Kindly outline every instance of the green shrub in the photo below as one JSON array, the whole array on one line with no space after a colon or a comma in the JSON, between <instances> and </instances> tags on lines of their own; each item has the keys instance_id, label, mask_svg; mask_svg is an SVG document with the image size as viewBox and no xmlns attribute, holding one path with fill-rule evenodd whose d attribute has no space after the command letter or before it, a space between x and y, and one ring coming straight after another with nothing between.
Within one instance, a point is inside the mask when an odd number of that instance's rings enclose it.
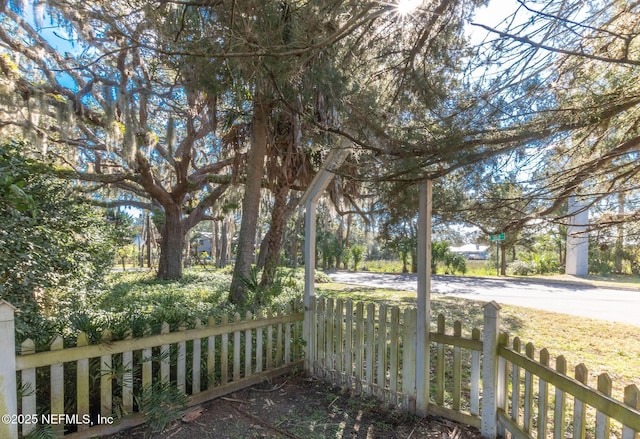
<instances>
[{"instance_id":1,"label":"green shrub","mask_svg":"<svg viewBox=\"0 0 640 439\"><path fill-rule=\"evenodd\" d=\"M534 254L531 262L533 265L537 274L543 274L558 273L560 267L558 259L555 255L543 254Z\"/></svg>"},{"instance_id":2,"label":"green shrub","mask_svg":"<svg viewBox=\"0 0 640 439\"><path fill-rule=\"evenodd\" d=\"M351 255L352 255L354 271L357 271L360 263L362 261L365 250L365 246L356 245L352 247L351 248Z\"/></svg>"},{"instance_id":3,"label":"green shrub","mask_svg":"<svg viewBox=\"0 0 640 439\"><path fill-rule=\"evenodd\" d=\"M142 408L141 412L147 416L147 425L153 433L161 433L168 425L182 417L187 407L187 396L176 387L162 381L154 383L151 387L146 387L143 392L138 405Z\"/></svg>"},{"instance_id":4,"label":"green shrub","mask_svg":"<svg viewBox=\"0 0 640 439\"><path fill-rule=\"evenodd\" d=\"M506 272L509 275L526 276L535 273L535 266L529 263L522 261L517 260L512 262L507 265Z\"/></svg>"}]
</instances>

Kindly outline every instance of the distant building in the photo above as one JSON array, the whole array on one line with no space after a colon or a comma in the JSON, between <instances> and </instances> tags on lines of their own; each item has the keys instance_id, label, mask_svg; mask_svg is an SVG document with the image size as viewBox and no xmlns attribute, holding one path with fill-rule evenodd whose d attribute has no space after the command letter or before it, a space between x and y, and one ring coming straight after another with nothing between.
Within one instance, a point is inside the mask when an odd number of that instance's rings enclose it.
<instances>
[{"instance_id":1,"label":"distant building","mask_svg":"<svg viewBox=\"0 0 640 439\"><path fill-rule=\"evenodd\" d=\"M205 252L210 255L212 255L212 233L208 232L196 232L191 238L191 251L200 253Z\"/></svg>"},{"instance_id":2,"label":"distant building","mask_svg":"<svg viewBox=\"0 0 640 439\"><path fill-rule=\"evenodd\" d=\"M450 247L449 249L452 253L460 255L470 260L484 260L488 259L488 252L489 246L483 245L471 244L467 244L459 247Z\"/></svg>"}]
</instances>

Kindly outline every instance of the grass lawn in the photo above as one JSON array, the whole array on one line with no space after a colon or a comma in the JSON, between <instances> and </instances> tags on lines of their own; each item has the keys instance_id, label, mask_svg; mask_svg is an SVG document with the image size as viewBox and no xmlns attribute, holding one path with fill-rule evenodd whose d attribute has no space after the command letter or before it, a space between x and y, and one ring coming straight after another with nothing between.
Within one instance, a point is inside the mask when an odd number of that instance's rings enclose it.
<instances>
[{"instance_id":1,"label":"grass lawn","mask_svg":"<svg viewBox=\"0 0 640 439\"><path fill-rule=\"evenodd\" d=\"M606 372L611 376L614 388L614 396L620 399L625 385L634 384L640 386L640 327L636 326L573 316L502 304L501 321L502 330L510 334L510 340L517 336L521 339L523 345L531 341L536 348L536 359L541 348L548 348L554 366L555 356L564 355L567 361L569 376L573 376L573 368L583 362L590 371L589 384L595 387L597 374ZM432 299L432 320L431 327L434 332L437 314L445 314L448 334L453 332L453 322L459 319L462 323L463 335L469 336L473 327L482 328L484 302L478 302L460 298L446 297L435 295ZM416 292L412 292L364 287L332 283L317 285L318 294L325 296L359 301L383 303L402 307L415 305Z\"/></svg>"}]
</instances>

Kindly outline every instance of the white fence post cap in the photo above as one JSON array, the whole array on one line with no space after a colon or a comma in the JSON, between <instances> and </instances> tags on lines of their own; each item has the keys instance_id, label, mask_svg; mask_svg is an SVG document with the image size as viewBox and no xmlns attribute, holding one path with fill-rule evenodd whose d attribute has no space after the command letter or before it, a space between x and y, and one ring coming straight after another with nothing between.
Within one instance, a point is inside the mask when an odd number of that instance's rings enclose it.
<instances>
[{"instance_id":1,"label":"white fence post cap","mask_svg":"<svg viewBox=\"0 0 640 439\"><path fill-rule=\"evenodd\" d=\"M15 311L17 311L17 308L8 302L2 299L0 299L0 321L2 321L13 320Z\"/></svg>"},{"instance_id":2,"label":"white fence post cap","mask_svg":"<svg viewBox=\"0 0 640 439\"><path fill-rule=\"evenodd\" d=\"M491 300L493 301L486 303L483 307L485 310L493 308L495 310L501 310L501 306L495 301Z\"/></svg>"}]
</instances>

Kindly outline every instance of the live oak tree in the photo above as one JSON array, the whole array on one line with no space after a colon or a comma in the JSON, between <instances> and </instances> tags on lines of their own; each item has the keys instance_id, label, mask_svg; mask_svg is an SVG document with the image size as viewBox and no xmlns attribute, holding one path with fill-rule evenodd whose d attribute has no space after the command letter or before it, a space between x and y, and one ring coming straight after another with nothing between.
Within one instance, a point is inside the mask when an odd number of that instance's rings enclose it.
<instances>
[{"instance_id":1,"label":"live oak tree","mask_svg":"<svg viewBox=\"0 0 640 439\"><path fill-rule=\"evenodd\" d=\"M29 15L12 3L3 6L3 26L0 31L3 53L0 59L3 87L2 126L22 127L28 138L43 152L58 158L58 175L76 180L82 189L99 204L110 206L130 206L151 210L161 233L158 278L180 278L182 271L182 252L185 233L199 222L210 217L210 209L224 193L244 158L242 151L226 152L218 124L220 100L216 91L196 87L200 80L196 71L180 57L163 56L161 51L175 30L163 17L177 14L174 5L142 2L47 2L47 19L52 21L54 34L44 26L42 14L43 3L36 4L35 22L24 18Z\"/></svg>"}]
</instances>

